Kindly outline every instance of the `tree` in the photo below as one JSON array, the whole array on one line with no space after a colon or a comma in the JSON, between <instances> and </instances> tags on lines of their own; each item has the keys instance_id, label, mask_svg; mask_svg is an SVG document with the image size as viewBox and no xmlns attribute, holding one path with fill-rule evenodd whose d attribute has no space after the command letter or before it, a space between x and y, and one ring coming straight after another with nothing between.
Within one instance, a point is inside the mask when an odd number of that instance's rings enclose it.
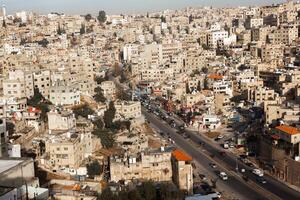
<instances>
[{"instance_id":1,"label":"tree","mask_svg":"<svg viewBox=\"0 0 300 200\"><path fill-rule=\"evenodd\" d=\"M188 82L186 84L186 93L189 94L191 93Z\"/></svg>"},{"instance_id":2,"label":"tree","mask_svg":"<svg viewBox=\"0 0 300 200\"><path fill-rule=\"evenodd\" d=\"M80 33L81 35L85 34L86 30L85 32L85 24L81 24Z\"/></svg>"},{"instance_id":3,"label":"tree","mask_svg":"<svg viewBox=\"0 0 300 200\"><path fill-rule=\"evenodd\" d=\"M107 128L108 128L112 127L113 123L113 119L114 119L116 111L114 104L114 103L112 100L109 104L109 105L108 109L104 112L104 117L103 117L106 129Z\"/></svg>"},{"instance_id":4,"label":"tree","mask_svg":"<svg viewBox=\"0 0 300 200\"><path fill-rule=\"evenodd\" d=\"M103 91L101 87L96 87L94 91L95 91L96 95L95 93L94 98L97 102L102 102L102 103L106 102L106 99L103 93Z\"/></svg>"},{"instance_id":5,"label":"tree","mask_svg":"<svg viewBox=\"0 0 300 200\"><path fill-rule=\"evenodd\" d=\"M191 15L189 15L189 24L193 22L193 16Z\"/></svg>"},{"instance_id":6,"label":"tree","mask_svg":"<svg viewBox=\"0 0 300 200\"><path fill-rule=\"evenodd\" d=\"M156 200L156 189L155 185L151 182L143 182L138 188L138 190L142 198L146 200Z\"/></svg>"},{"instance_id":7,"label":"tree","mask_svg":"<svg viewBox=\"0 0 300 200\"><path fill-rule=\"evenodd\" d=\"M101 129L101 131L104 127L104 124L102 120L103 119L98 118L100 119L95 119L97 120L93 121L93 123L96 128L97 129Z\"/></svg>"},{"instance_id":8,"label":"tree","mask_svg":"<svg viewBox=\"0 0 300 200\"><path fill-rule=\"evenodd\" d=\"M15 124L11 122L8 122L7 120L6 125L6 130L8 131L8 135L10 136L14 135L12 134L15 133Z\"/></svg>"},{"instance_id":9,"label":"tree","mask_svg":"<svg viewBox=\"0 0 300 200\"><path fill-rule=\"evenodd\" d=\"M35 87L34 90L34 94L31 98L27 100L27 104L31 106L36 107L40 101L41 103L42 99L43 101L44 99L43 95L42 95L37 87Z\"/></svg>"},{"instance_id":10,"label":"tree","mask_svg":"<svg viewBox=\"0 0 300 200\"><path fill-rule=\"evenodd\" d=\"M131 190L128 192L128 198L131 200L141 200L142 199L140 193L135 189Z\"/></svg>"},{"instance_id":11,"label":"tree","mask_svg":"<svg viewBox=\"0 0 300 200\"><path fill-rule=\"evenodd\" d=\"M7 21L3 20L2 27L5 28L7 27L6 22Z\"/></svg>"},{"instance_id":12,"label":"tree","mask_svg":"<svg viewBox=\"0 0 300 200\"><path fill-rule=\"evenodd\" d=\"M202 44L202 48L205 50L208 50L209 48L210 47L206 44Z\"/></svg>"},{"instance_id":13,"label":"tree","mask_svg":"<svg viewBox=\"0 0 300 200\"><path fill-rule=\"evenodd\" d=\"M199 79L197 86L197 91L201 91L201 83Z\"/></svg>"},{"instance_id":14,"label":"tree","mask_svg":"<svg viewBox=\"0 0 300 200\"><path fill-rule=\"evenodd\" d=\"M43 40L37 41L38 44L45 48L48 46L49 42L46 38L41 39Z\"/></svg>"},{"instance_id":15,"label":"tree","mask_svg":"<svg viewBox=\"0 0 300 200\"><path fill-rule=\"evenodd\" d=\"M119 76L120 74L121 76L121 68L118 62L115 62L113 66L114 74L115 77Z\"/></svg>"},{"instance_id":16,"label":"tree","mask_svg":"<svg viewBox=\"0 0 300 200\"><path fill-rule=\"evenodd\" d=\"M206 77L204 80L203 86L204 84L204 89L209 89L208 84L208 79Z\"/></svg>"},{"instance_id":17,"label":"tree","mask_svg":"<svg viewBox=\"0 0 300 200\"><path fill-rule=\"evenodd\" d=\"M100 84L106 80L107 79L100 76L96 76L98 77L94 77L96 78L94 79L97 83L99 85Z\"/></svg>"},{"instance_id":18,"label":"tree","mask_svg":"<svg viewBox=\"0 0 300 200\"><path fill-rule=\"evenodd\" d=\"M87 14L86 16L85 14L85 19L88 23L92 18L91 14Z\"/></svg>"},{"instance_id":19,"label":"tree","mask_svg":"<svg viewBox=\"0 0 300 200\"><path fill-rule=\"evenodd\" d=\"M93 115L94 113L94 111L86 104L83 105L75 108L74 107L73 111L75 115L76 118L78 118L78 116L81 116L85 118L88 118L88 115Z\"/></svg>"},{"instance_id":20,"label":"tree","mask_svg":"<svg viewBox=\"0 0 300 200\"><path fill-rule=\"evenodd\" d=\"M97 18L100 23L104 23L106 20L107 19L105 11L101 10L101 12L100 10Z\"/></svg>"},{"instance_id":21,"label":"tree","mask_svg":"<svg viewBox=\"0 0 300 200\"><path fill-rule=\"evenodd\" d=\"M124 72L122 71L121 75L120 76L120 83L123 83L127 81L127 78Z\"/></svg>"},{"instance_id":22,"label":"tree","mask_svg":"<svg viewBox=\"0 0 300 200\"><path fill-rule=\"evenodd\" d=\"M115 142L115 139L113 133L107 129L97 129L95 130L91 133L95 135L99 138L100 138L102 146L107 149L113 147Z\"/></svg>"},{"instance_id":23,"label":"tree","mask_svg":"<svg viewBox=\"0 0 300 200\"><path fill-rule=\"evenodd\" d=\"M93 161L93 162L86 165L87 170L87 174L91 177L93 177L99 175L100 175L100 174L102 170L101 166L98 161Z\"/></svg>"},{"instance_id":24,"label":"tree","mask_svg":"<svg viewBox=\"0 0 300 200\"><path fill-rule=\"evenodd\" d=\"M206 67L202 67L201 71L205 74L209 73L208 72L208 68Z\"/></svg>"},{"instance_id":25,"label":"tree","mask_svg":"<svg viewBox=\"0 0 300 200\"><path fill-rule=\"evenodd\" d=\"M166 23L166 19L162 14L161 19L162 24L163 23Z\"/></svg>"},{"instance_id":26,"label":"tree","mask_svg":"<svg viewBox=\"0 0 300 200\"><path fill-rule=\"evenodd\" d=\"M57 34L60 35L67 33L66 32L60 25L59 23L57 30Z\"/></svg>"},{"instance_id":27,"label":"tree","mask_svg":"<svg viewBox=\"0 0 300 200\"><path fill-rule=\"evenodd\" d=\"M102 192L98 197L97 200L118 200L117 194L116 196L113 192L112 192L110 188L105 188Z\"/></svg>"},{"instance_id":28,"label":"tree","mask_svg":"<svg viewBox=\"0 0 300 200\"><path fill-rule=\"evenodd\" d=\"M179 200L184 199L184 193L172 185L167 183L164 183L160 185L159 196L160 194L160 199L169 200Z\"/></svg>"},{"instance_id":29,"label":"tree","mask_svg":"<svg viewBox=\"0 0 300 200\"><path fill-rule=\"evenodd\" d=\"M49 106L52 103L48 101L44 98L44 97L40 92L38 88L34 88L34 96L29 99L27 99L27 103L28 105L36 108L41 110L41 119L45 121L46 121L47 117L47 112L49 112L50 111Z\"/></svg>"}]
</instances>

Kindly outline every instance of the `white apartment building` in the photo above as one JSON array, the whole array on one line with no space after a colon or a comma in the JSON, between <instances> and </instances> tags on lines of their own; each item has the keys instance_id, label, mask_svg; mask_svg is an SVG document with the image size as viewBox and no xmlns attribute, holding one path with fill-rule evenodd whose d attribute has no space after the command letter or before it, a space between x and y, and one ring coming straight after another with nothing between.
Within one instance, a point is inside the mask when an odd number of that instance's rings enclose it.
<instances>
[{"instance_id":1,"label":"white apartment building","mask_svg":"<svg viewBox=\"0 0 300 200\"><path fill-rule=\"evenodd\" d=\"M223 44L224 44L224 39L227 38L228 38L228 32L226 31L212 31L214 32L209 32L207 36L207 45L211 47L216 47L219 41Z\"/></svg>"},{"instance_id":2,"label":"white apartment building","mask_svg":"<svg viewBox=\"0 0 300 200\"><path fill-rule=\"evenodd\" d=\"M6 98L2 97L4 98L0 98L0 117L5 117L10 118L14 117L15 118L21 118L23 112L26 110L27 106L27 99L25 98L17 98L9 97L11 98Z\"/></svg>"},{"instance_id":3,"label":"white apartment building","mask_svg":"<svg viewBox=\"0 0 300 200\"><path fill-rule=\"evenodd\" d=\"M213 82L213 91L215 94L222 93L227 95L231 97L233 96L232 81L228 81L222 80L224 81L219 81Z\"/></svg>"},{"instance_id":4,"label":"white apartment building","mask_svg":"<svg viewBox=\"0 0 300 200\"><path fill-rule=\"evenodd\" d=\"M123 48L123 59L128 62L130 62L131 61L133 57L137 57L139 52L139 45L137 44L125 44L125 46Z\"/></svg>"},{"instance_id":5,"label":"white apartment building","mask_svg":"<svg viewBox=\"0 0 300 200\"><path fill-rule=\"evenodd\" d=\"M69 83L62 81L56 81L50 88L50 99L49 99L53 104L58 105L75 105L80 103L80 92L78 89L78 84L73 82Z\"/></svg>"},{"instance_id":6,"label":"white apartment building","mask_svg":"<svg viewBox=\"0 0 300 200\"><path fill-rule=\"evenodd\" d=\"M14 80L10 80L8 79L3 81L3 92L4 96L10 98L10 97L17 98L22 98L26 97L25 87L25 83L24 82L19 80L20 79Z\"/></svg>"},{"instance_id":7,"label":"white apartment building","mask_svg":"<svg viewBox=\"0 0 300 200\"><path fill-rule=\"evenodd\" d=\"M245 22L245 27L248 29L257 28L263 25L263 18L254 18L248 17Z\"/></svg>"},{"instance_id":8,"label":"white apartment building","mask_svg":"<svg viewBox=\"0 0 300 200\"><path fill-rule=\"evenodd\" d=\"M51 110L51 111L47 113L48 117L48 127L49 131L67 131L75 128L76 124L76 121L75 116L72 111L62 110L54 109L56 110Z\"/></svg>"}]
</instances>

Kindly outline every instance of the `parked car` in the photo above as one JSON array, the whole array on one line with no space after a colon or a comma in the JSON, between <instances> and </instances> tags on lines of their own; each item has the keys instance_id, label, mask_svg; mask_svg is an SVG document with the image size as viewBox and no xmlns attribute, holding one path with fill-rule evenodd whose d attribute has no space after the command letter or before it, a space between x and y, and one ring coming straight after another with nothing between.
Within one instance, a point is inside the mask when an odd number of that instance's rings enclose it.
<instances>
[{"instance_id":1,"label":"parked car","mask_svg":"<svg viewBox=\"0 0 300 200\"><path fill-rule=\"evenodd\" d=\"M203 180L207 180L206 176L204 174L200 174L199 172L199 178L201 178Z\"/></svg>"}]
</instances>

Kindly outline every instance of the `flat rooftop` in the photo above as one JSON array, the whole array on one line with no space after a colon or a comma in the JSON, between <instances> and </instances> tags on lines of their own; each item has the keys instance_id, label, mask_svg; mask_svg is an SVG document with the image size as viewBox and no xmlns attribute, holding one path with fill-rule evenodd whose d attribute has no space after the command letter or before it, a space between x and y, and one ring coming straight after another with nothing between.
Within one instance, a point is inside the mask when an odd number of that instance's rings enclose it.
<instances>
[{"instance_id":1,"label":"flat rooftop","mask_svg":"<svg viewBox=\"0 0 300 200\"><path fill-rule=\"evenodd\" d=\"M5 171L18 165L24 161L25 160L10 160L0 159L0 174Z\"/></svg>"}]
</instances>

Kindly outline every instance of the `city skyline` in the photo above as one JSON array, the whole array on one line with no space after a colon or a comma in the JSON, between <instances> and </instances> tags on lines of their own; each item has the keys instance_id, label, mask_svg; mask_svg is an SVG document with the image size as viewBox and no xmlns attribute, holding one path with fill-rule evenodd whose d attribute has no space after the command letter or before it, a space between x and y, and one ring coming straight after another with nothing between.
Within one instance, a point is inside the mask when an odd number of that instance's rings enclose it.
<instances>
[{"instance_id":1,"label":"city skyline","mask_svg":"<svg viewBox=\"0 0 300 200\"><path fill-rule=\"evenodd\" d=\"M68 14L84 14L88 13L95 14L100 10L105 10L109 14L119 14L123 13L125 14L149 12L153 12L162 10L167 9L181 9L188 6L205 6L224 7L265 5L274 3L275 4L285 1L279 0L269 0L262 2L258 0L243 0L245 1L237 0L230 0L226 1L216 0L212 1L204 0L176 0L172 1L172 5L168 0L144 0L142 4L137 0L125 0L126 3L124 5L124 0L114 0L110 1L96 0L87 0L83 2L82 0L66 0L62 1L56 0L49 1L29 0L25 2L20 0L15 0L3 1L0 2L6 5L8 14L12 14L16 12L24 10L29 11L40 13L60 12Z\"/></svg>"}]
</instances>

